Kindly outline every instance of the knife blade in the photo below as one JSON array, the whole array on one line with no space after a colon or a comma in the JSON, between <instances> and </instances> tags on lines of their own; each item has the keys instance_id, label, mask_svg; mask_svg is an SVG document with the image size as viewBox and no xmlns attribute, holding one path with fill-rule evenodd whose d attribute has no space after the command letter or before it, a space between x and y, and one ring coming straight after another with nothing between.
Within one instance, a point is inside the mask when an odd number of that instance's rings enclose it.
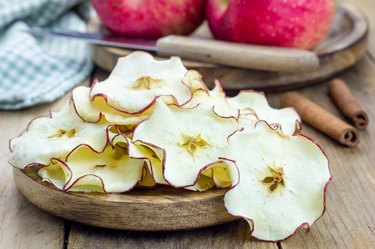
<instances>
[{"instance_id":1,"label":"knife blade","mask_svg":"<svg viewBox=\"0 0 375 249\"><path fill-rule=\"evenodd\" d=\"M81 32L71 31L65 31L48 29L40 28L32 28L26 31L36 36L45 36L56 37L56 36L60 37L73 38L83 40L91 44L114 47L130 49L139 50L144 50L154 52L156 52L156 40L136 39L119 36L107 35L96 33Z\"/></svg>"},{"instance_id":2,"label":"knife blade","mask_svg":"<svg viewBox=\"0 0 375 249\"><path fill-rule=\"evenodd\" d=\"M303 50L299 49L276 47L242 44L216 40L198 38L183 36L171 35L163 37L157 40L149 40L132 38L113 35L107 35L96 33L91 33L39 28L31 28L27 32L36 36L45 36L74 38L83 40L89 43L97 45L155 52L159 55L166 56L179 56L186 59L248 69L252 69L268 71L289 73L306 72L316 70L319 66L319 60L316 54L310 51Z\"/></svg>"}]
</instances>

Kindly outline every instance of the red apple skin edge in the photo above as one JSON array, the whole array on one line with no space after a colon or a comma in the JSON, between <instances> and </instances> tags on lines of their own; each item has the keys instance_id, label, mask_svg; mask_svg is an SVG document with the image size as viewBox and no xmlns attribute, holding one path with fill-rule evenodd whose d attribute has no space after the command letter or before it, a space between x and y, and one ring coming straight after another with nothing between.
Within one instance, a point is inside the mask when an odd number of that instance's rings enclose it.
<instances>
[{"instance_id":1,"label":"red apple skin edge","mask_svg":"<svg viewBox=\"0 0 375 249\"><path fill-rule=\"evenodd\" d=\"M155 39L169 34L186 35L195 30L202 22L205 14L206 0L91 0L92 4L104 25L110 30L115 33L127 36L145 38Z\"/></svg>"},{"instance_id":2,"label":"red apple skin edge","mask_svg":"<svg viewBox=\"0 0 375 249\"><path fill-rule=\"evenodd\" d=\"M244 43L273 46L290 47L304 49L312 49L328 34L333 18L335 11L335 0L229 0L208 0L206 11L206 18L214 37L218 39Z\"/></svg>"}]
</instances>

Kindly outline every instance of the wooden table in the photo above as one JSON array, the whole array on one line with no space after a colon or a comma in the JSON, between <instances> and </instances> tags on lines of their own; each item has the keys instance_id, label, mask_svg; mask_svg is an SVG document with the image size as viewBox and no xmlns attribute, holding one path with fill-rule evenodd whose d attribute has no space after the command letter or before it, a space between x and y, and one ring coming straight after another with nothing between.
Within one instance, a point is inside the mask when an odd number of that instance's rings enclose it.
<instances>
[{"instance_id":1,"label":"wooden table","mask_svg":"<svg viewBox=\"0 0 375 249\"><path fill-rule=\"evenodd\" d=\"M244 221L238 221L223 225L190 231L148 233L109 230L92 227L54 217L32 205L18 193L12 178L12 169L7 162L10 155L8 148L8 140L23 130L28 122L35 116L43 114L49 110L61 105L62 99L51 105L44 105L16 112L0 112L0 139L1 143L0 157L2 170L0 172L0 248L105 248L264 248L365 248L375 248L375 102L375 0L351 0L367 14L372 25L369 48L363 59L354 67L338 75L348 82L355 95L369 113L370 123L367 130L361 132L361 142L359 146L353 149L344 147L327 137L305 125L303 132L312 137L325 148L330 160L330 164L333 180L328 189L327 204L327 211L324 216L314 224L309 232L301 231L286 241L279 243L267 243L256 241L248 236L249 231ZM327 95L327 86L325 81L320 85L300 90L300 92L322 105L333 113L340 116ZM279 94L268 95L273 106L278 106ZM104 72L96 68L92 77L102 78L107 76Z\"/></svg>"}]
</instances>

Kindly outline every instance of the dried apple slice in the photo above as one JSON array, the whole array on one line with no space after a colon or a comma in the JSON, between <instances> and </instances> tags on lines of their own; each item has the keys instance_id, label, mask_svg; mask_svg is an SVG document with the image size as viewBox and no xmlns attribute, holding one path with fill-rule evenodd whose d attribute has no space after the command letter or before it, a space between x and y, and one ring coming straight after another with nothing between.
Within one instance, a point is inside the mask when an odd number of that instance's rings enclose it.
<instances>
[{"instance_id":1,"label":"dried apple slice","mask_svg":"<svg viewBox=\"0 0 375 249\"><path fill-rule=\"evenodd\" d=\"M110 106L122 112L129 114L138 114L144 112L154 103L158 96L164 96L170 101L178 105L182 105L186 103L191 99L192 95L190 87L182 82L187 70L183 65L179 57L172 57L168 60L159 61L155 60L150 54L138 51L119 59L117 64L108 79L93 85L91 91L91 96L92 100L99 98L104 98Z\"/></svg>"},{"instance_id":2,"label":"dried apple slice","mask_svg":"<svg viewBox=\"0 0 375 249\"><path fill-rule=\"evenodd\" d=\"M162 170L162 165L163 151L157 148L154 148L145 144L139 142L135 143L129 143L129 155L133 158L144 159L148 167L148 169L153 177L154 181L158 184L169 184L165 181Z\"/></svg>"},{"instance_id":3,"label":"dried apple slice","mask_svg":"<svg viewBox=\"0 0 375 249\"><path fill-rule=\"evenodd\" d=\"M241 91L238 95L234 97L228 98L228 102L231 107L240 109L241 115L244 114L252 113L256 114L259 120L263 120L265 121L275 128L278 128L283 135L289 136L293 135L299 132L301 128L301 120L299 116L296 111L292 108L275 109L269 106L268 102L266 98L263 93L252 91Z\"/></svg>"},{"instance_id":4,"label":"dried apple slice","mask_svg":"<svg viewBox=\"0 0 375 249\"><path fill-rule=\"evenodd\" d=\"M38 174L42 179L42 181L45 181L50 183L60 190L63 190L65 185L66 185L70 178L71 174L70 170L64 166L63 167L59 164L54 161L50 163L50 165L42 167L38 170Z\"/></svg>"},{"instance_id":5,"label":"dried apple slice","mask_svg":"<svg viewBox=\"0 0 375 249\"><path fill-rule=\"evenodd\" d=\"M215 186L216 186L219 188L228 188L232 186L232 182L237 183L237 181L232 181L230 174L230 170L228 169L227 165L223 163L220 163L212 167L212 178L214 182Z\"/></svg>"},{"instance_id":6,"label":"dried apple slice","mask_svg":"<svg viewBox=\"0 0 375 249\"><path fill-rule=\"evenodd\" d=\"M259 120L255 113L247 113L246 114L242 114L239 116L238 123L239 127L241 128L245 126L248 126L255 127L256 123L260 121Z\"/></svg>"},{"instance_id":7,"label":"dried apple slice","mask_svg":"<svg viewBox=\"0 0 375 249\"><path fill-rule=\"evenodd\" d=\"M213 185L219 188L228 188L232 186L232 179L231 179L227 164L223 163L224 162L219 162L219 163L212 166L203 171L201 174L211 179L212 179L212 181Z\"/></svg>"},{"instance_id":8,"label":"dried apple slice","mask_svg":"<svg viewBox=\"0 0 375 249\"><path fill-rule=\"evenodd\" d=\"M217 79L215 82L215 86L212 90L208 91L203 89L199 89L194 92L192 100L183 107L188 108L192 108L199 105L208 109L212 109L218 116L225 118L234 118L238 120L240 113L239 109L233 108L228 104L225 92Z\"/></svg>"},{"instance_id":9,"label":"dried apple slice","mask_svg":"<svg viewBox=\"0 0 375 249\"><path fill-rule=\"evenodd\" d=\"M79 192L92 193L90 192L97 193L105 193L104 184L101 178L95 175L87 175L79 180L69 189L65 191L74 192Z\"/></svg>"},{"instance_id":10,"label":"dried apple slice","mask_svg":"<svg viewBox=\"0 0 375 249\"><path fill-rule=\"evenodd\" d=\"M198 106L191 109L186 109L175 106L166 106L161 100L157 100L154 111L150 118L139 124L134 131L132 142L146 144L151 147L163 150L162 161L162 168L164 179L171 185L177 187L185 187L194 185L197 181L198 177L202 171L218 161L218 157L222 156L227 148L227 137L237 129L237 121L233 118L229 118L225 119L218 116L211 110Z\"/></svg>"},{"instance_id":11,"label":"dried apple slice","mask_svg":"<svg viewBox=\"0 0 375 249\"><path fill-rule=\"evenodd\" d=\"M131 143L129 145L129 153L132 157L140 159L144 159L148 167L148 171L150 171L155 183L159 184L168 185L168 184L164 178L162 168L163 170L162 164L163 150L155 148L151 146L137 142L137 146ZM192 186L184 187L187 189L192 191L196 191L200 192L205 191L214 187L215 183L212 177L214 177L209 173L213 170L210 167L202 172L197 182Z\"/></svg>"},{"instance_id":12,"label":"dried apple slice","mask_svg":"<svg viewBox=\"0 0 375 249\"><path fill-rule=\"evenodd\" d=\"M96 152L86 145L80 145L67 156L65 160L57 159L52 159L53 163L58 164L62 168L69 169L70 174L69 181L65 184L64 189L66 191L75 191L92 192L101 189L105 192L111 192L115 193L128 191L135 187L142 179L144 165L144 161L130 158L127 154L126 148L122 148L121 146L116 146L113 148L109 146L101 153Z\"/></svg>"},{"instance_id":13,"label":"dried apple slice","mask_svg":"<svg viewBox=\"0 0 375 249\"><path fill-rule=\"evenodd\" d=\"M80 144L85 144L93 148L93 150L100 151L104 149L107 142L107 125L99 123L96 124L84 122L76 113L71 102L67 102L58 112L51 113L50 117L42 117L34 119L29 125L25 132L18 137L10 140L10 149L12 153L9 163L14 166L21 169L33 164L48 165L52 157L64 157L72 150Z\"/></svg>"},{"instance_id":14,"label":"dried apple slice","mask_svg":"<svg viewBox=\"0 0 375 249\"><path fill-rule=\"evenodd\" d=\"M222 162L218 163L213 165L202 172L200 177L198 181L195 185L190 187L185 188L189 190L202 192L212 188L215 186L219 188L229 188L237 184L238 180L238 175L237 173L233 176L235 180L233 185L232 181L228 167L228 165ZM238 171L234 168L234 171L236 172Z\"/></svg>"},{"instance_id":15,"label":"dried apple slice","mask_svg":"<svg viewBox=\"0 0 375 249\"><path fill-rule=\"evenodd\" d=\"M65 164L61 163L57 160L52 159L50 165L40 168L38 172L39 175L42 179L42 181L49 182L57 188L64 191L71 178L72 174L71 170ZM104 193L103 185L101 179L94 175L89 175L83 179L73 186L69 191L84 192L97 192Z\"/></svg>"},{"instance_id":16,"label":"dried apple slice","mask_svg":"<svg viewBox=\"0 0 375 249\"><path fill-rule=\"evenodd\" d=\"M323 213L325 209L325 194L327 185L331 178L328 166L328 160L322 150L311 140L301 135L288 137L282 136L269 127L264 121L258 122L255 128L248 126L242 131L234 133L229 139L228 157L235 161L240 173L239 184L227 192L225 196L225 205L229 213L236 216L244 217L250 223L252 236L262 240L275 241L286 239L303 226L311 226Z\"/></svg>"},{"instance_id":17,"label":"dried apple slice","mask_svg":"<svg viewBox=\"0 0 375 249\"><path fill-rule=\"evenodd\" d=\"M202 192L210 189L214 187L215 185L215 183L211 177L209 177L202 173L199 178L197 182L192 186L185 187L185 189L193 191Z\"/></svg>"},{"instance_id":18,"label":"dried apple slice","mask_svg":"<svg viewBox=\"0 0 375 249\"><path fill-rule=\"evenodd\" d=\"M142 179L139 186L141 187L148 188L152 188L156 186L156 183L151 173L148 168L149 167L144 167L143 171L144 170Z\"/></svg>"},{"instance_id":19,"label":"dried apple slice","mask_svg":"<svg viewBox=\"0 0 375 249\"><path fill-rule=\"evenodd\" d=\"M167 184L163 176L162 171L162 163L163 151L159 149L155 148L150 148L147 144L139 143L132 143L129 138L121 134L117 134L110 140L112 145L113 146L118 145L122 145L126 144L129 156L132 158L144 160L147 166L148 170L152 176L153 180L158 184Z\"/></svg>"},{"instance_id":20,"label":"dried apple slice","mask_svg":"<svg viewBox=\"0 0 375 249\"><path fill-rule=\"evenodd\" d=\"M215 186L219 188L232 188L236 186L238 184L239 180L239 171L236 165L233 160L223 157L225 158L219 158L225 161L220 161L203 171L202 174L211 179L214 185Z\"/></svg>"},{"instance_id":21,"label":"dried apple slice","mask_svg":"<svg viewBox=\"0 0 375 249\"><path fill-rule=\"evenodd\" d=\"M152 108L149 109L141 114L136 115L132 115L121 112L114 109L108 105L104 98L95 98L92 102L90 99L90 93L91 89L87 87L83 86L79 86L72 91L72 100L75 109L77 113L84 121L89 122L93 122L95 123L101 121L103 117L107 123L111 124L124 125L129 127L130 129L149 117L152 112Z\"/></svg>"},{"instance_id":22,"label":"dried apple slice","mask_svg":"<svg viewBox=\"0 0 375 249\"><path fill-rule=\"evenodd\" d=\"M188 85L193 93L199 90L202 90L208 92L208 89L202 79L203 77L200 73L194 70L189 70L185 75L182 81L184 84Z\"/></svg>"},{"instance_id":23,"label":"dried apple slice","mask_svg":"<svg viewBox=\"0 0 375 249\"><path fill-rule=\"evenodd\" d=\"M134 159L139 159L143 160L145 165L143 169L143 175L140 184L141 187L151 188L155 186L157 182L155 180L152 171L151 167L151 163L147 159L142 156L138 156L140 157L130 157ZM110 140L109 140L112 147L120 146L122 148L127 151L127 154L129 154L129 151L134 150L132 149L136 147L130 142L130 138L123 133L114 133L110 132ZM118 125L113 127L118 128ZM161 161L159 164L161 165Z\"/></svg>"}]
</instances>

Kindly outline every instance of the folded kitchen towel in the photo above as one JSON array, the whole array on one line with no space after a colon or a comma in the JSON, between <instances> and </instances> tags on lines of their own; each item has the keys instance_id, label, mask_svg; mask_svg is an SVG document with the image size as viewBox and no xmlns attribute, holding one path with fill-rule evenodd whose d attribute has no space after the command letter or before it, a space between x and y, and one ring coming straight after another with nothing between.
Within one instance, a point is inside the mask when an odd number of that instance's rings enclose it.
<instances>
[{"instance_id":1,"label":"folded kitchen towel","mask_svg":"<svg viewBox=\"0 0 375 249\"><path fill-rule=\"evenodd\" d=\"M86 23L81 17L89 12L88 3L84 0L0 0L0 109L14 110L42 103L51 102L59 98L83 80L90 74L92 67L88 45L81 41L66 38L44 37L34 37L25 31L31 27L45 27L53 29L60 29L82 31L86 31Z\"/></svg>"}]
</instances>

